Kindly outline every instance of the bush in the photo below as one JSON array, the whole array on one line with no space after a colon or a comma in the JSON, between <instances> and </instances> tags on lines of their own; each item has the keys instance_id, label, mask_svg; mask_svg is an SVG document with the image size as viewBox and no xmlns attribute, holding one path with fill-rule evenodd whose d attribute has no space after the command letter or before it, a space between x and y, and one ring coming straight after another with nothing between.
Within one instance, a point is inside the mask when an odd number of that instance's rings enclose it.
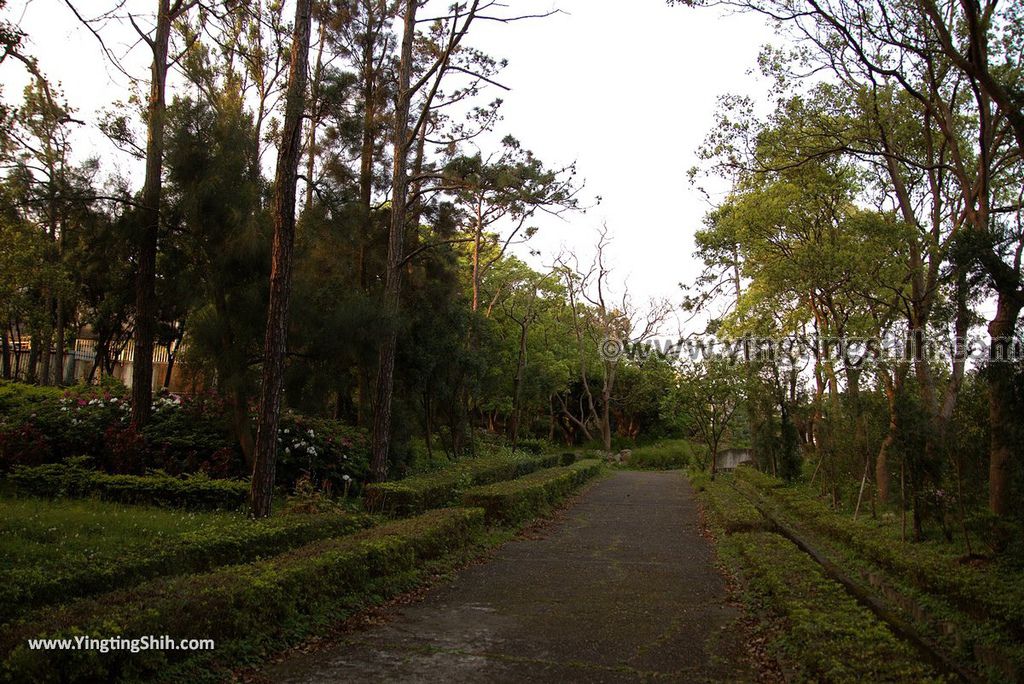
<instances>
[{"instance_id":1,"label":"bush","mask_svg":"<svg viewBox=\"0 0 1024 684\"><path fill-rule=\"evenodd\" d=\"M630 468L660 470L679 469L689 467L696 462L696 452L698 448L686 440L671 440L633 449L629 461L626 465Z\"/></svg>"},{"instance_id":2,"label":"bush","mask_svg":"<svg viewBox=\"0 0 1024 684\"><path fill-rule=\"evenodd\" d=\"M558 465L560 457L556 455L538 457L523 455L504 454L462 461L442 470L397 481L369 485L365 488L364 503L366 509L373 512L382 511L390 514L409 515L455 503L465 489L474 486L512 479L542 468L549 468Z\"/></svg>"},{"instance_id":3,"label":"bush","mask_svg":"<svg viewBox=\"0 0 1024 684\"><path fill-rule=\"evenodd\" d=\"M200 473L219 478L245 477L249 471L231 429L230 408L222 397L210 391L186 397L162 391L154 398L152 417L140 432L129 426L130 408L123 385L77 386L65 391L7 382L0 385L0 470L5 472L17 465L35 466L85 454L92 457L97 468L109 473L141 475L148 470L160 470L173 475ZM289 490L304 476L324 490L340 491L348 481L358 487L366 478L369 460L369 440L366 432L334 420L305 417L285 412L280 423L277 484Z\"/></svg>"},{"instance_id":4,"label":"bush","mask_svg":"<svg viewBox=\"0 0 1024 684\"><path fill-rule=\"evenodd\" d=\"M160 472L147 476L109 475L83 467L83 459L73 459L67 464L51 464L35 467L17 466L9 477L20 494L45 497L84 497L95 496L101 499L123 503L205 510L231 510L240 508L246 503L249 491L249 483L232 480L213 480L201 474L177 478Z\"/></svg>"},{"instance_id":5,"label":"bush","mask_svg":"<svg viewBox=\"0 0 1024 684\"><path fill-rule=\"evenodd\" d=\"M462 498L464 505L483 508L489 523L516 523L546 512L582 484L599 473L602 465L599 460L584 460L572 465L535 472L516 479L472 488L464 493Z\"/></svg>"},{"instance_id":6,"label":"bush","mask_svg":"<svg viewBox=\"0 0 1024 684\"><path fill-rule=\"evenodd\" d=\"M169 635L175 639L197 637L214 639L219 652L238 642L272 645L288 635L289 628L328 606L367 593L390 593L389 578L402 578L427 562L467 548L484 522L481 510L447 509L392 523L344 537L311 544L267 560L227 567L205 574L153 581L129 590L83 600L62 609L56 609L6 631L0 638L0 652L8 653L3 665L7 679L18 681L136 681L154 678L174 661L185 660L196 653L179 650L101 653L94 651L34 651L27 649L27 639L65 637L81 634L112 635L135 638L147 635Z\"/></svg>"},{"instance_id":7,"label":"bush","mask_svg":"<svg viewBox=\"0 0 1024 684\"><path fill-rule=\"evenodd\" d=\"M117 521L110 520L111 533L89 543L93 549L83 556L78 548L66 549L64 544L55 544L54 554L63 557L49 558L46 565L21 557L19 566L3 573L4 582L0 586L0 623L31 608L131 586L152 578L200 572L223 565L242 563L268 556L324 538L342 536L370 526L370 517L356 514L340 515L287 515L256 521L242 519L226 521L217 520L197 528L187 528L180 533L134 547L119 543ZM45 532L23 524L38 521L22 519L19 529L4 529L8 541L17 545L16 537L28 537ZM31 557L32 549L13 549ZM96 517L102 519L102 510Z\"/></svg>"},{"instance_id":8,"label":"bush","mask_svg":"<svg viewBox=\"0 0 1024 684\"><path fill-rule=\"evenodd\" d=\"M553 448L551 444L545 440L535 439L519 439L516 445L516 450L535 455L540 455L546 452L550 452Z\"/></svg>"},{"instance_id":9,"label":"bush","mask_svg":"<svg viewBox=\"0 0 1024 684\"><path fill-rule=\"evenodd\" d=\"M288 412L282 418L279 430L279 448L277 466L277 483L290 489L301 479L306 478L317 488L338 492L344 489L346 480L356 486L356 492L368 476L370 456L370 441L366 430L352 427L335 420L304 417Z\"/></svg>"}]
</instances>

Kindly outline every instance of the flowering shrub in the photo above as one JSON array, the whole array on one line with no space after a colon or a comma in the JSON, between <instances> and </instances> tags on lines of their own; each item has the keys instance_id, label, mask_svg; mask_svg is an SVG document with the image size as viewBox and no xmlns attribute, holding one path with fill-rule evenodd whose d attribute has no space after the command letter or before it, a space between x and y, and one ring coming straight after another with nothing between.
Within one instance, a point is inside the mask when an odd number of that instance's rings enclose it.
<instances>
[{"instance_id":1,"label":"flowering shrub","mask_svg":"<svg viewBox=\"0 0 1024 684\"><path fill-rule=\"evenodd\" d=\"M234 477L247 475L242 455L228 429L227 407L222 399L215 394L208 392L189 397L163 392L154 398L152 418L143 430L149 453L149 467L159 468L173 474L204 472L213 477Z\"/></svg>"},{"instance_id":2,"label":"flowering shrub","mask_svg":"<svg viewBox=\"0 0 1024 684\"><path fill-rule=\"evenodd\" d=\"M50 451L49 441L39 429L27 423L12 429L0 431L0 472L5 472L17 465L24 465L31 466L45 463Z\"/></svg>"},{"instance_id":3,"label":"flowering shrub","mask_svg":"<svg viewBox=\"0 0 1024 684\"><path fill-rule=\"evenodd\" d=\"M309 418L290 413L282 415L278 435L278 447L277 478L279 483L294 483L305 477L315 487L326 488L340 494L366 480L369 463L369 442L366 432L333 420Z\"/></svg>"},{"instance_id":4,"label":"flowering shrub","mask_svg":"<svg viewBox=\"0 0 1024 684\"><path fill-rule=\"evenodd\" d=\"M109 473L142 474L149 470L161 470L173 476L202 473L212 478L248 477L249 470L230 428L230 409L223 397L212 391L186 396L162 391L153 398L151 419L140 432L130 426L130 405L123 385L80 386L63 390L0 382L0 470L10 470L13 466L55 463L81 455L91 456L96 467ZM369 441L365 432L334 420L309 418L286 412L282 417L278 443L277 484L291 492L303 475L320 491L341 495L357 491L368 473Z\"/></svg>"}]
</instances>

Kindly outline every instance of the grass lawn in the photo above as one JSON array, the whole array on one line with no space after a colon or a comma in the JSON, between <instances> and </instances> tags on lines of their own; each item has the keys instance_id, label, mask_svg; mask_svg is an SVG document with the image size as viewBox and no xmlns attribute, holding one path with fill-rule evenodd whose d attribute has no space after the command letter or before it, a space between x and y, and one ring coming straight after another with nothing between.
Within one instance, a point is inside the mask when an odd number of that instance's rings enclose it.
<instances>
[{"instance_id":1,"label":"grass lawn","mask_svg":"<svg viewBox=\"0 0 1024 684\"><path fill-rule=\"evenodd\" d=\"M244 562L274 554L325 537L343 535L369 525L367 516L340 514L280 514L266 520L252 521L239 512L198 512L121 504L90 499L56 500L4 497L0 497L0 592L0 622L32 607L131 585L153 577L201 571L224 564Z\"/></svg>"},{"instance_id":2,"label":"grass lawn","mask_svg":"<svg viewBox=\"0 0 1024 684\"><path fill-rule=\"evenodd\" d=\"M171 540L176 541L210 532L253 525L239 512L193 512L117 504L88 499L54 501L30 498L0 498L0 556L8 561L0 570L0 583L10 582L29 568L40 573L60 573L77 566L100 566L121 561L127 555L134 556L158 549Z\"/></svg>"}]
</instances>

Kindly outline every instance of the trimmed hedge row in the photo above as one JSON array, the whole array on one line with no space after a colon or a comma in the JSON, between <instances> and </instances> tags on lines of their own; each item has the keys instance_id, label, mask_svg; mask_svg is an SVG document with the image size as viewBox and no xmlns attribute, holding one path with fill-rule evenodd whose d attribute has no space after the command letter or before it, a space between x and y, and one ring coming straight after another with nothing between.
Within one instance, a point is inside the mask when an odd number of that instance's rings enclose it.
<instances>
[{"instance_id":1,"label":"trimmed hedge row","mask_svg":"<svg viewBox=\"0 0 1024 684\"><path fill-rule=\"evenodd\" d=\"M472 487L516 478L541 469L554 467L564 462L566 457L558 455L533 456L525 455L499 455L462 461L440 471L411 477L398 481L366 485L364 492L364 504L367 510L373 512L383 512L394 515L410 515L456 503L464 490Z\"/></svg>"},{"instance_id":2,"label":"trimmed hedge row","mask_svg":"<svg viewBox=\"0 0 1024 684\"><path fill-rule=\"evenodd\" d=\"M242 563L269 556L322 539L347 535L371 526L372 521L369 516L354 514L338 515L289 515L253 522L244 526L187 533L143 550L145 555L121 557L108 564L91 562L86 566L79 564L57 574L25 573L0 586L0 625L32 608L118 589L127 588L153 578L202 572L224 565Z\"/></svg>"},{"instance_id":3,"label":"trimmed hedge row","mask_svg":"<svg viewBox=\"0 0 1024 684\"><path fill-rule=\"evenodd\" d=\"M29 638L58 638L84 634L95 637L118 635L128 639L151 635L168 635L174 638L214 638L218 651L238 642L268 644L287 635L287 626L323 608L324 604L355 597L378 586L381 581L415 571L422 563L467 548L483 525L483 512L478 509L443 509L377 527L346 537L314 543L267 560L227 567L205 574L153 581L130 590L81 601L48 614L31 623L18 624L0 635L0 652L8 654L2 665L4 677L12 681L136 681L152 678L177 661L183 661L198 653L178 650L114 651L104 654L94 651L32 651L26 646Z\"/></svg>"},{"instance_id":4,"label":"trimmed hedge row","mask_svg":"<svg viewBox=\"0 0 1024 684\"><path fill-rule=\"evenodd\" d=\"M215 480L202 475L195 475L178 478L163 474L142 476L126 475L112 475L71 464L63 463L29 467L16 467L9 477L18 493L49 498L64 497L78 498L95 496L105 500L129 504L139 504L199 510L236 510L246 504L249 491L249 483L236 480Z\"/></svg>"},{"instance_id":5,"label":"trimmed hedge row","mask_svg":"<svg viewBox=\"0 0 1024 684\"><path fill-rule=\"evenodd\" d=\"M589 459L567 466L535 472L516 479L472 488L464 492L462 499L464 505L483 508L489 523L516 523L545 512L585 482L600 472L603 463L596 459Z\"/></svg>"}]
</instances>

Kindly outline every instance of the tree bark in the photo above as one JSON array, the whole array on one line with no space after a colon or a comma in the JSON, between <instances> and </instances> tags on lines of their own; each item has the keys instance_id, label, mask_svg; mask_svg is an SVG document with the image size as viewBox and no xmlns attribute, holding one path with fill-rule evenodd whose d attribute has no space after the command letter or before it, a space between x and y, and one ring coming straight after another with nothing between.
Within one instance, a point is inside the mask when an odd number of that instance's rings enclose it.
<instances>
[{"instance_id":1,"label":"tree bark","mask_svg":"<svg viewBox=\"0 0 1024 684\"><path fill-rule=\"evenodd\" d=\"M513 403L511 434L511 447L514 452L518 444L522 405L522 387L525 373L527 358L527 343L528 325L520 322L520 336L516 374L514 380Z\"/></svg>"},{"instance_id":2,"label":"tree bark","mask_svg":"<svg viewBox=\"0 0 1024 684\"><path fill-rule=\"evenodd\" d=\"M988 326L993 357L1002 353L1008 354L1001 359L993 358L990 377L989 417L990 439L989 504L992 514L1003 516L1012 513L1010 485L1013 448L1012 434L1019 419L1013 408L1013 375L1000 365L1011 359L1014 332L1022 304L1021 298L1012 294L1000 293L997 300L997 313Z\"/></svg>"},{"instance_id":3,"label":"tree bark","mask_svg":"<svg viewBox=\"0 0 1024 684\"><path fill-rule=\"evenodd\" d=\"M144 426L150 417L152 397L152 360L156 325L155 274L162 188L162 159L164 143L165 94L170 36L172 21L170 0L158 0L157 25L150 45L153 55L147 121L147 136L145 176L139 213L141 223L137 247L138 260L135 293L134 356L132 370L132 424L137 428Z\"/></svg>"},{"instance_id":4,"label":"tree bark","mask_svg":"<svg viewBox=\"0 0 1024 684\"><path fill-rule=\"evenodd\" d=\"M284 366L287 338L288 310L291 288L294 239L297 174L301 155L302 120L304 111L310 39L312 0L297 0L291 52L290 74L286 93L284 121L275 177L274 210L274 228L270 290L264 351L262 388L260 401L253 473L250 494L250 515L255 518L268 517L271 512Z\"/></svg>"},{"instance_id":5,"label":"tree bark","mask_svg":"<svg viewBox=\"0 0 1024 684\"><path fill-rule=\"evenodd\" d=\"M11 347L8 335L8 331L4 330L0 335L0 376L5 380L10 380L12 371L11 360Z\"/></svg>"},{"instance_id":6,"label":"tree bark","mask_svg":"<svg viewBox=\"0 0 1024 684\"><path fill-rule=\"evenodd\" d=\"M66 341L66 329L67 325L66 306L63 297L58 296L56 303L56 326L55 330L56 344L55 365L53 375L53 384L61 388L65 383L65 363Z\"/></svg>"},{"instance_id":7,"label":"tree bark","mask_svg":"<svg viewBox=\"0 0 1024 684\"><path fill-rule=\"evenodd\" d=\"M362 60L362 78L363 114L359 180L359 190L361 217L358 250L358 271L360 287L365 291L368 285L366 272L365 255L367 242L372 232L372 211L373 171L376 125L376 71L374 67L374 47L376 39L376 23L374 2L367 2L366 7L366 33L364 37ZM360 404L367 404L367 398L361 391Z\"/></svg>"},{"instance_id":8,"label":"tree bark","mask_svg":"<svg viewBox=\"0 0 1024 684\"><path fill-rule=\"evenodd\" d=\"M386 328L380 347L373 422L371 473L374 480L381 481L386 477L391 433L392 404L395 359L397 347L397 319L399 313L408 184L409 123L412 93L410 84L413 62L413 50L416 27L416 16L419 5L416 0L405 0L404 29L398 75L398 85L393 134L394 157L393 162L391 222L389 232L387 263L382 308Z\"/></svg>"}]
</instances>

